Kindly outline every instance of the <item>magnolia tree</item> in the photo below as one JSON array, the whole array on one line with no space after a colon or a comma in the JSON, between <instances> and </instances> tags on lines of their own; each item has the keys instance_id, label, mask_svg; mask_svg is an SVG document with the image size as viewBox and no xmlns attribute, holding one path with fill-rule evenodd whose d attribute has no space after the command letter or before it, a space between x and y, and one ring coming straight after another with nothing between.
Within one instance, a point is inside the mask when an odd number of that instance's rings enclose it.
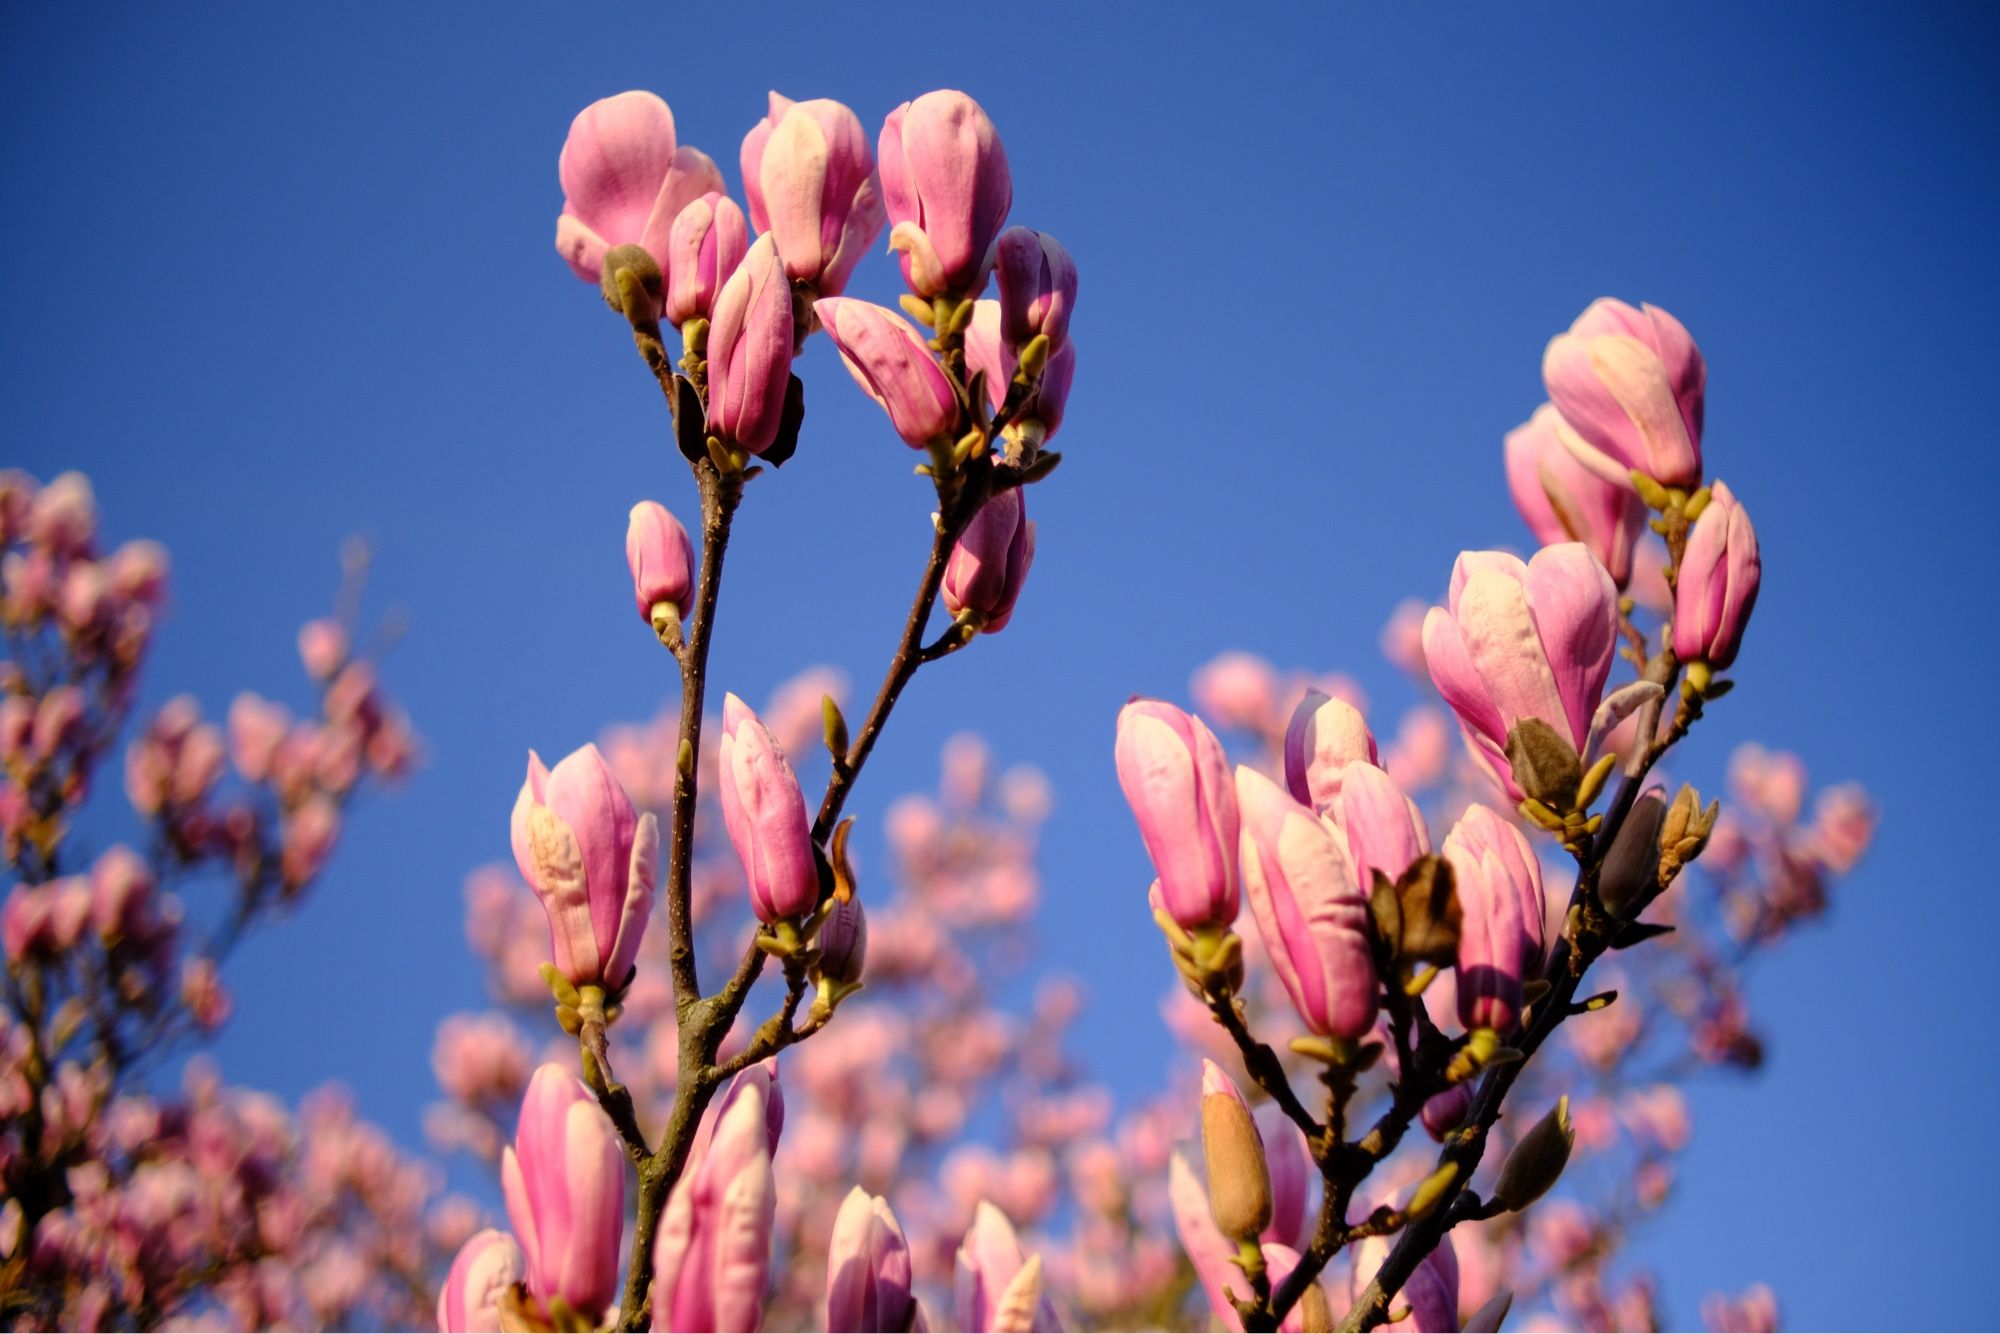
<instances>
[{"instance_id":1,"label":"magnolia tree","mask_svg":"<svg viewBox=\"0 0 2000 1334\"><path fill-rule=\"evenodd\" d=\"M994 124L969 96L942 90L897 107L872 138L847 106L777 96L741 145L744 208L654 95L628 92L585 108L562 146L557 250L624 321L661 391L691 477L698 541L664 504L636 503L625 540L638 618L679 667L678 701L547 766L532 751L511 818L512 861L468 880L466 930L494 1003L438 1027L429 1140L494 1172L503 1230L323 1094L295 1115L194 1065L173 1099L148 1072L228 1014L217 968L239 936L293 904L324 865L351 796L408 765L411 734L349 643L354 614L308 626L300 647L324 700L312 722L246 695L221 734L176 700L127 749L127 795L158 831L145 857L117 847L68 870L69 821L122 724L163 585L165 554L143 543L100 558L82 480L4 481L6 668L0 818L19 883L7 899L8 1013L0 1037L0 1303L18 1326L423 1324L443 1329L1402 1328L1659 1327L1652 1278L1620 1255L1627 1237L1669 1199L1690 1128L1680 1085L1703 1069L1754 1069L1763 1053L1742 978L1866 851L1874 814L1858 789L1828 789L1808 816L1802 765L1750 747L1731 761L1729 810L1665 778L1677 745L1723 695L1759 586L1757 539L1742 504L1702 469L1703 359L1666 312L1601 300L1548 345L1548 403L1505 440L1505 477L1540 551L1460 554L1442 606L1399 608L1383 642L1423 695L1379 747L1353 683L1225 653L1193 679L1194 711L1137 698L1116 718L1115 769L1157 873L1149 908L1168 945L1163 1019L1188 1049L1159 1093L1118 1103L1067 1047L1084 988L1029 967L1047 782L965 734L946 743L937 787L879 807L889 864L866 876L849 849L849 799L901 694L921 670L1008 626L1035 553L1024 488L1048 477L1074 367L1075 266L1056 240L1010 222L1011 172ZM819 331L921 461L933 534L909 614L858 730L840 672L807 665L758 710L706 679L733 516L800 444L805 400L794 358ZM841 295L885 228L907 289L900 313ZM1770 1328L1776 1299L1761 1287L1703 1308L1715 1328ZM199 921L168 887L182 878L221 882Z\"/></svg>"}]
</instances>

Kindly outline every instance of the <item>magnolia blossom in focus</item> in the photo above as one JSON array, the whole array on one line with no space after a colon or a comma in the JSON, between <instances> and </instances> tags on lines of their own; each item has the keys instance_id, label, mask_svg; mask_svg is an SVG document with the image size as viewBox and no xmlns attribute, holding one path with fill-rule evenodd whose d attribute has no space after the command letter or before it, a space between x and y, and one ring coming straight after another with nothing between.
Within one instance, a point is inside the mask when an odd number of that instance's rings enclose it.
<instances>
[{"instance_id":1,"label":"magnolia blossom in focus","mask_svg":"<svg viewBox=\"0 0 2000 1334\"><path fill-rule=\"evenodd\" d=\"M1121 789L1137 818L1142 838L1158 874L1161 899L1168 916L1189 932L1233 923L1239 907L1236 845L1239 835L1237 794L1222 746L1201 720L1163 701L1135 698L1119 714L1115 754Z\"/></svg>"},{"instance_id":2,"label":"magnolia blossom in focus","mask_svg":"<svg viewBox=\"0 0 2000 1334\"><path fill-rule=\"evenodd\" d=\"M754 243L715 299L707 345L710 431L752 455L761 455L777 441L782 426L794 351L794 325L790 287L769 234Z\"/></svg>"},{"instance_id":3,"label":"magnolia blossom in focus","mask_svg":"<svg viewBox=\"0 0 2000 1334\"><path fill-rule=\"evenodd\" d=\"M1361 713L1350 703L1317 690L1307 690L1287 725L1283 746L1283 765L1287 789L1300 803L1339 819L1343 773L1353 764L1377 764L1377 744Z\"/></svg>"},{"instance_id":4,"label":"magnolia blossom in focus","mask_svg":"<svg viewBox=\"0 0 2000 1334\"><path fill-rule=\"evenodd\" d=\"M673 114L667 104L653 93L632 90L593 103L576 116L562 149L558 167L565 198L556 234L556 248L582 280L600 282L605 254L619 245L636 244L649 251L665 275L671 268L670 231L683 209L694 200L725 188L719 171L707 154L677 143Z\"/></svg>"},{"instance_id":5,"label":"magnolia blossom in focus","mask_svg":"<svg viewBox=\"0 0 2000 1334\"><path fill-rule=\"evenodd\" d=\"M1005 151L990 119L973 99L961 92L940 89L897 107L885 120L878 143L881 177L888 218L893 223L889 246L900 254L904 277L913 292L927 298L945 295L974 296L984 286L991 249L1012 203L1012 181Z\"/></svg>"},{"instance_id":6,"label":"magnolia blossom in focus","mask_svg":"<svg viewBox=\"0 0 2000 1334\"><path fill-rule=\"evenodd\" d=\"M661 1218L654 1254L653 1327L659 1331L756 1331L762 1320L776 1202L776 1185L771 1162L782 1123L782 1102L770 1070L758 1065L739 1074L714 1105Z\"/></svg>"},{"instance_id":7,"label":"magnolia blossom in focus","mask_svg":"<svg viewBox=\"0 0 2000 1334\"><path fill-rule=\"evenodd\" d=\"M1693 525L1678 573L1673 620L1673 650L1684 662L1701 661L1716 670L1732 665L1757 598L1761 580L1761 563L1756 534L1747 514L1724 482L1713 483L1711 500Z\"/></svg>"},{"instance_id":8,"label":"magnolia blossom in focus","mask_svg":"<svg viewBox=\"0 0 2000 1334\"><path fill-rule=\"evenodd\" d=\"M1378 1004L1366 896L1357 888L1336 831L1259 772L1240 766L1236 772L1236 790L1242 814L1242 866L1245 886L1265 949L1300 1018L1315 1034L1352 1041L1365 1037L1374 1024Z\"/></svg>"},{"instance_id":9,"label":"magnolia blossom in focus","mask_svg":"<svg viewBox=\"0 0 2000 1334\"><path fill-rule=\"evenodd\" d=\"M1526 563L1505 552L1465 552L1454 565L1447 606L1431 608L1423 624L1423 653L1432 682L1457 715L1473 755L1516 801L1524 796L1505 753L1509 735L1523 718L1543 721L1585 757L1593 718L1616 656L1617 593L1609 575L1584 544L1566 543L1544 548Z\"/></svg>"},{"instance_id":10,"label":"magnolia blossom in focus","mask_svg":"<svg viewBox=\"0 0 2000 1334\"><path fill-rule=\"evenodd\" d=\"M534 751L510 821L513 851L519 871L540 898L548 916L555 967L573 983L620 991L629 981L652 907L659 841L657 820L651 812L640 815L595 745L585 745L549 771Z\"/></svg>"},{"instance_id":11,"label":"magnolia blossom in focus","mask_svg":"<svg viewBox=\"0 0 2000 1334\"><path fill-rule=\"evenodd\" d=\"M769 730L739 697L732 693L725 696L722 734L718 747L722 809L728 837L742 863L748 882L750 901L759 920L768 923L800 916L818 904L819 875L803 796L791 767Z\"/></svg>"},{"instance_id":12,"label":"magnolia blossom in focus","mask_svg":"<svg viewBox=\"0 0 2000 1334\"><path fill-rule=\"evenodd\" d=\"M523 1255L527 1292L546 1309L558 1300L589 1321L597 1319L616 1299L624 1215L625 1153L612 1126L588 1089L559 1065L549 1063L536 1070L523 1101L515 1143L502 1155L501 1174L508 1214Z\"/></svg>"},{"instance_id":13,"label":"magnolia blossom in focus","mask_svg":"<svg viewBox=\"0 0 2000 1334\"><path fill-rule=\"evenodd\" d=\"M894 429L914 449L947 439L958 423L960 411L957 395L922 338L901 316L883 307L851 298L823 298L814 304L815 313L833 341L855 382L888 413Z\"/></svg>"},{"instance_id":14,"label":"magnolia blossom in focus","mask_svg":"<svg viewBox=\"0 0 2000 1334\"><path fill-rule=\"evenodd\" d=\"M953 548L940 592L947 609L956 617L971 611L980 617L979 629L985 633L997 633L1007 626L1035 555L1035 524L1026 517L1024 489L1015 487L987 500Z\"/></svg>"},{"instance_id":15,"label":"magnolia blossom in focus","mask_svg":"<svg viewBox=\"0 0 2000 1334\"><path fill-rule=\"evenodd\" d=\"M856 114L845 105L827 98L796 102L771 92L769 113L744 139L740 157L753 225L772 234L788 275L823 296L837 296L884 226L885 214L868 138Z\"/></svg>"},{"instance_id":16,"label":"magnolia blossom in focus","mask_svg":"<svg viewBox=\"0 0 2000 1334\"><path fill-rule=\"evenodd\" d=\"M1443 855L1451 867L1462 914L1457 964L1457 994L1460 1018L1467 1028L1490 1028L1504 1034L1516 1026L1521 1008L1523 983L1540 975L1544 952L1545 902L1540 864L1525 834L1486 806L1470 805L1444 841Z\"/></svg>"},{"instance_id":17,"label":"magnolia blossom in focus","mask_svg":"<svg viewBox=\"0 0 2000 1334\"><path fill-rule=\"evenodd\" d=\"M668 241L664 316L677 328L696 318L709 318L720 291L748 253L749 230L741 208L721 192L710 192L688 203L673 222Z\"/></svg>"},{"instance_id":18,"label":"magnolia blossom in focus","mask_svg":"<svg viewBox=\"0 0 2000 1334\"><path fill-rule=\"evenodd\" d=\"M1543 360L1544 381L1553 406L1576 433L1570 442L1578 460L1611 484L1630 486L1629 472L1639 471L1662 485L1692 489L1700 483L1706 365L1689 332L1670 313L1648 304L1639 309L1612 298L1599 298L1565 332L1550 341Z\"/></svg>"}]
</instances>

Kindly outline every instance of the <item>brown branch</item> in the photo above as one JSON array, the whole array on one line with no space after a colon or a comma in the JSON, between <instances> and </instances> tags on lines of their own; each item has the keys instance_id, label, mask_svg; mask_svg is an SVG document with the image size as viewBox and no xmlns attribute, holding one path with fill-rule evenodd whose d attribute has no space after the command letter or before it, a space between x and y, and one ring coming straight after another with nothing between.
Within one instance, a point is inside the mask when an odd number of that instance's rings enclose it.
<instances>
[{"instance_id":1,"label":"brown branch","mask_svg":"<svg viewBox=\"0 0 2000 1334\"><path fill-rule=\"evenodd\" d=\"M692 465L700 487L703 547L694 612L687 625L687 639L679 658L682 691L679 740L681 762L677 763L668 872L668 907L670 960L677 1013L683 1018L700 995L691 912L691 891L697 786L707 662L731 523L742 493L741 478L723 476L711 460L703 459Z\"/></svg>"}]
</instances>

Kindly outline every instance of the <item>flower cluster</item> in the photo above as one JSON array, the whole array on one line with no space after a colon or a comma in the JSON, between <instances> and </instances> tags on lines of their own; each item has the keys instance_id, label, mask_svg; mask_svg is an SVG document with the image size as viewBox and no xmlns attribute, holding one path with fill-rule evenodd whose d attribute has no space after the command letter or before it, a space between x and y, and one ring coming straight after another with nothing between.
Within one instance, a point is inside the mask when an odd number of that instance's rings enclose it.
<instances>
[{"instance_id":1,"label":"flower cluster","mask_svg":"<svg viewBox=\"0 0 2000 1334\"><path fill-rule=\"evenodd\" d=\"M1703 360L1683 327L1664 311L1601 300L1551 343L1544 367L1550 401L1505 440L1505 476L1540 551L1462 553L1441 606L1397 609L1383 646L1449 709L1421 701L1379 746L1357 692L1344 681L1287 680L1248 654L1224 655L1195 678L1200 713L1256 744L1251 763L1233 770L1205 720L1160 700L1133 700L1119 717L1116 769L1158 876L1150 902L1184 986L1167 1011L1178 1034L1213 1057L1201 1119L1208 1161L1176 1157L1175 1221L1212 1316L1232 1328L1325 1328L1325 1318L1375 1319L1406 1308L1404 1329L1492 1328L1507 1306L1545 1305L1564 1328L1658 1328L1651 1280L1610 1267L1628 1229L1667 1200L1688 1126L1676 1069L1757 1063L1739 977L1750 953L1824 907L1826 886L1856 863L1872 835L1873 811L1857 788L1829 790L1811 824L1800 825L1805 776L1793 760L1749 749L1732 764L1730 813L1660 784L1664 757L1727 689L1761 581L1756 532L1725 483L1702 484ZM1583 971L1607 952L1645 943L1601 967L1603 991L1579 992ZM1300 1173L1317 1189L1318 1228L1299 1226ZM1763 1319L1755 1298L1715 1305L1722 1321ZM1397 1152L1414 1121L1442 1148ZM1266 1102L1256 1125L1228 1068ZM1481 1157L1504 1164L1489 1184L1474 1188ZM1304 1030L1278 1053L1256 1034ZM1294 1087L1301 1081L1325 1089L1321 1114ZM1243 899L1257 926L1253 937L1234 932ZM1522 1218L1561 1177L1564 1196ZM1453 762L1448 718L1464 737L1463 759ZM1636 679L1612 685L1621 656Z\"/></svg>"},{"instance_id":2,"label":"flower cluster","mask_svg":"<svg viewBox=\"0 0 2000 1334\"><path fill-rule=\"evenodd\" d=\"M236 943L305 894L327 865L352 797L409 769L416 749L410 727L336 619L307 624L299 648L320 698L307 719L247 693L230 706L226 728L204 721L192 697L175 697L138 727L124 754L124 795L150 833L144 854L117 843L84 861L69 840L126 725L167 591L167 553L143 540L101 555L95 501L84 477L67 473L44 486L14 471L0 475L0 622L7 650L0 668L0 834L13 879L0 910L8 983L0 1034L0 1307L25 1329L216 1319L244 1327L405 1323L464 1209L431 1203L437 1183L332 1094L315 1095L294 1115L265 1095L226 1090L205 1066L191 1065L180 1097L149 1093L153 1065L224 1024L233 1006L220 969Z\"/></svg>"}]
</instances>

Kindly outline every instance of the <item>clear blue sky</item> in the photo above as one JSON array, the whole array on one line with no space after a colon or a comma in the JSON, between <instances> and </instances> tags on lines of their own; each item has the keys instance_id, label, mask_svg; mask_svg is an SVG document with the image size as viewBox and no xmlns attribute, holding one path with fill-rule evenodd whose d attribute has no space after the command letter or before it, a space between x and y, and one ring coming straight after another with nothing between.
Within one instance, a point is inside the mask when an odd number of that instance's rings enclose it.
<instances>
[{"instance_id":1,"label":"clear blue sky","mask_svg":"<svg viewBox=\"0 0 2000 1334\"><path fill-rule=\"evenodd\" d=\"M1356 674L1387 707L1405 698L1374 647L1383 616L1406 593L1437 594L1457 549L1523 540L1501 485L1499 437L1536 406L1541 345L1600 292L1667 305L1695 331L1711 362L1708 458L1758 516L1768 576L1735 696L1715 711L1695 777L1716 780L1728 743L1750 736L1801 750L1819 779L1865 778L1886 809L1878 848L1825 929L1797 941L1754 990L1777 1043L1765 1077L1697 1097L1697 1140L1678 1207L1644 1248L1666 1268L1673 1316L1693 1323L1700 1293L1768 1278L1803 1326L1991 1325L1992 1075L1989 962L2000 913L1967 831L1991 826L1994 411L2000 183L2000 12L1983 5L1176 6L902 6L848 19L839 7L601 6L9 6L0 20L0 358L6 463L90 472L113 530L171 546L177 596L148 697L189 687L218 715L241 684L298 698L293 630L332 595L339 539L366 530L380 543L375 602L406 606L413 629L390 668L434 755L404 796L361 813L336 872L297 922L242 955L226 1072L292 1096L331 1076L415 1144L435 1017L480 999L459 929L464 871L507 852L503 828L527 745L562 753L614 718L650 716L667 689L665 659L634 620L619 551L627 506L646 495L686 510L691 494L654 390L615 322L553 253L557 148L579 106L629 86L657 89L736 185L735 149L769 89L845 99L868 121L933 85L971 89L999 123L1016 169L1016 217L1062 237L1081 265L1080 367L1058 480L1033 496L1041 544L1013 627L914 687L857 798L863 821L932 774L938 742L967 723L1048 769L1061 799L1047 848L1047 957L1097 979L1087 1042L1122 1089L1154 1082L1170 1052L1154 1010L1167 974L1140 902L1147 872L1109 767L1114 710L1134 690L1184 697L1189 671L1223 647ZM753 699L815 660L875 678L921 561L928 501L910 459L820 344L807 354L808 434L794 464L754 487L733 554L715 680ZM893 267L871 259L857 290L887 299Z\"/></svg>"}]
</instances>

